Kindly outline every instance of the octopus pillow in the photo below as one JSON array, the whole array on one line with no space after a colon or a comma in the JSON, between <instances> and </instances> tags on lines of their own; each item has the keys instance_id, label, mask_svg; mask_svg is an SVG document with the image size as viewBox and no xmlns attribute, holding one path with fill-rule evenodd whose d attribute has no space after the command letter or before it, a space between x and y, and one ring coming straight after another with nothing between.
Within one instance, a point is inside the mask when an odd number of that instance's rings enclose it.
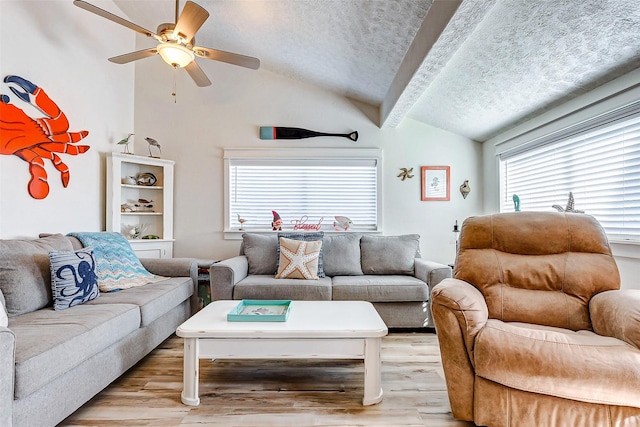
<instances>
[{"instance_id":1,"label":"octopus pillow","mask_svg":"<svg viewBox=\"0 0 640 427\"><path fill-rule=\"evenodd\" d=\"M49 252L52 290L55 310L63 310L93 300L99 296L98 279L96 272L96 262L92 248L85 248L74 252L59 252L53 251Z\"/></svg>"},{"instance_id":2,"label":"octopus pillow","mask_svg":"<svg viewBox=\"0 0 640 427\"><path fill-rule=\"evenodd\" d=\"M318 265L320 253L322 245L322 240L310 241L295 240L279 237L280 249L279 264L276 279L282 279L286 278L295 279L303 279L318 280Z\"/></svg>"}]
</instances>

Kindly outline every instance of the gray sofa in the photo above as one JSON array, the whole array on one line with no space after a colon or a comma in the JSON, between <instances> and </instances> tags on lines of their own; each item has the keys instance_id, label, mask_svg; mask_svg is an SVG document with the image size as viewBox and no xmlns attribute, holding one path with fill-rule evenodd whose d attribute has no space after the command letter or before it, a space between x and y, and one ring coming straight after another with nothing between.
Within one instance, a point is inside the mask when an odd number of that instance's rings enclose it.
<instances>
[{"instance_id":1,"label":"gray sofa","mask_svg":"<svg viewBox=\"0 0 640 427\"><path fill-rule=\"evenodd\" d=\"M389 328L410 328L433 327L429 306L430 290L443 279L451 276L451 270L449 266L422 259L419 252L419 238L417 234L398 236L378 236L356 233L333 234L322 237L322 268L326 276L317 280L285 279L276 279L275 275L278 256L278 234L265 235L244 233L239 255L212 265L210 270L211 292L212 300L271 299L314 300L365 300L373 304Z\"/></svg>"},{"instance_id":2,"label":"gray sofa","mask_svg":"<svg viewBox=\"0 0 640 427\"><path fill-rule=\"evenodd\" d=\"M52 235L44 238L29 240L0 240L0 300L9 312L8 327L0 327L0 427L55 426L126 371L173 333L180 324L189 317L197 305L195 288L197 277L197 263L191 259L140 260L149 272L169 278L158 282L111 293L102 293L94 300L63 310L55 310L50 306L52 298L48 251L70 251L82 247L77 239L60 235ZM26 313L15 315L11 310L25 302L30 304L41 298L43 307ZM18 301L25 296L32 299L28 301Z\"/></svg>"}]
</instances>

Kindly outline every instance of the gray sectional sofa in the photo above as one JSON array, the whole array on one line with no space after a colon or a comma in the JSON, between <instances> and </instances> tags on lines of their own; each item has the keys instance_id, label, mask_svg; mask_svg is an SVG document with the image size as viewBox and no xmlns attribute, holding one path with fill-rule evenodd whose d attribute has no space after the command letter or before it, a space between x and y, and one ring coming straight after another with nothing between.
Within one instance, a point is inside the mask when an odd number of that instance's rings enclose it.
<instances>
[{"instance_id":1,"label":"gray sectional sofa","mask_svg":"<svg viewBox=\"0 0 640 427\"><path fill-rule=\"evenodd\" d=\"M365 300L373 304L389 328L410 328L433 327L429 306L430 290L443 279L451 276L451 270L449 266L422 259L419 252L419 238L417 234L398 236L379 236L356 233L327 234L322 237L322 268L326 276L317 280L295 279L275 279L279 242L277 233L267 235L244 233L239 255L212 265L210 272L212 300L236 299L347 300Z\"/></svg>"},{"instance_id":2,"label":"gray sectional sofa","mask_svg":"<svg viewBox=\"0 0 640 427\"><path fill-rule=\"evenodd\" d=\"M9 312L8 327L0 327L0 426L30 427L55 426L135 364L174 332L179 325L190 316L197 306L197 262L189 259L141 260L146 269L155 274L169 278L158 282L111 293L102 293L94 300L63 310L54 310L51 306L51 285L48 251L70 251L82 247L77 239L60 235L52 235L44 238L29 240L0 240L0 302ZM15 309L33 304L35 299L43 307L15 316Z\"/></svg>"}]
</instances>

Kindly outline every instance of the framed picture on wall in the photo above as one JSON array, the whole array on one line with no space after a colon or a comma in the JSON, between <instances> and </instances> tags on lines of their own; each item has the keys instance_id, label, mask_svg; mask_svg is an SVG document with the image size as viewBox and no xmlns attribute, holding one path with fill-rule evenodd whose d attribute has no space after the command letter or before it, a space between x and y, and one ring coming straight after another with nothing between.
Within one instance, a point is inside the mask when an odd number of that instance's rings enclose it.
<instances>
[{"instance_id":1,"label":"framed picture on wall","mask_svg":"<svg viewBox=\"0 0 640 427\"><path fill-rule=\"evenodd\" d=\"M421 169L421 178L422 188L421 201L450 201L450 166L423 166Z\"/></svg>"}]
</instances>

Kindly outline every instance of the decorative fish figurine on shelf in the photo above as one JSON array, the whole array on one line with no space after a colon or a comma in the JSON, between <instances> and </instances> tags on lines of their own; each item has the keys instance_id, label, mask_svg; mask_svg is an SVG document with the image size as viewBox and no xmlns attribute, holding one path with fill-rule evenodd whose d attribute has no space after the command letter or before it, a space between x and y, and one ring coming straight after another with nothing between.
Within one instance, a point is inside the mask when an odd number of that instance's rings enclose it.
<instances>
[{"instance_id":1,"label":"decorative fish figurine on shelf","mask_svg":"<svg viewBox=\"0 0 640 427\"><path fill-rule=\"evenodd\" d=\"M349 228L353 226L353 224L352 220L347 217L343 216L334 216L335 220L333 224L334 227L336 231L348 231Z\"/></svg>"},{"instance_id":2,"label":"decorative fish figurine on shelf","mask_svg":"<svg viewBox=\"0 0 640 427\"><path fill-rule=\"evenodd\" d=\"M314 131L300 128L288 127L270 127L264 126L260 128L260 139L265 140L294 139L301 139L322 136L328 136L343 137L355 142L358 140L358 132L356 131L344 134L336 133L327 133Z\"/></svg>"}]
</instances>

